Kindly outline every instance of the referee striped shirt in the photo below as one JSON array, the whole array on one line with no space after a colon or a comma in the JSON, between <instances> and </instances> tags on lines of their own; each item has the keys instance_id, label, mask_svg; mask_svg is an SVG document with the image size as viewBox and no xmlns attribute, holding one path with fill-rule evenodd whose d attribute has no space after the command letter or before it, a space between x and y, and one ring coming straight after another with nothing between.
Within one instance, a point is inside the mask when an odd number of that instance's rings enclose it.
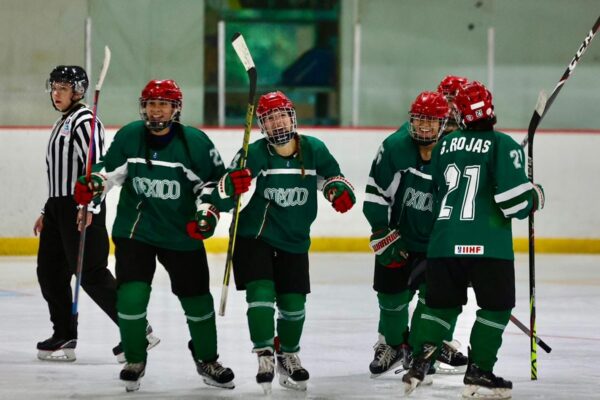
<instances>
[{"instance_id":1,"label":"referee striped shirt","mask_svg":"<svg viewBox=\"0 0 600 400\"><path fill-rule=\"evenodd\" d=\"M54 125L47 149L46 156L48 191L48 198L56 197L73 196L76 179L85 174L85 168L87 160L88 148L91 130L92 111L85 105L80 103L75 105L72 109L61 117ZM104 144L105 133L102 123L97 119L96 129L94 133L94 143L91 161L95 164L106 152Z\"/></svg>"}]
</instances>

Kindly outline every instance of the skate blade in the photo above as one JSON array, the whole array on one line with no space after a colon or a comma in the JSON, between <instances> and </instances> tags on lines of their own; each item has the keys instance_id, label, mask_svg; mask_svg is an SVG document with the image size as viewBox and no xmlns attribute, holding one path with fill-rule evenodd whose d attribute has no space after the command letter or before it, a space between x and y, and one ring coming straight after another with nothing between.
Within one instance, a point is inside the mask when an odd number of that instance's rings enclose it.
<instances>
[{"instance_id":1,"label":"skate blade","mask_svg":"<svg viewBox=\"0 0 600 400\"><path fill-rule=\"evenodd\" d=\"M140 380L135 380L137 381L127 381L125 382L125 386L126 392L131 392L138 391L140 387Z\"/></svg>"},{"instance_id":2,"label":"skate blade","mask_svg":"<svg viewBox=\"0 0 600 400\"><path fill-rule=\"evenodd\" d=\"M436 361L435 365L434 366L436 370L436 373L444 375L464 375L466 371L467 367L467 365L461 366L452 366L448 364L439 362Z\"/></svg>"},{"instance_id":3,"label":"skate blade","mask_svg":"<svg viewBox=\"0 0 600 400\"><path fill-rule=\"evenodd\" d=\"M404 391L407 396L411 394L421 383L421 381L413 377L410 378L410 383L405 382L404 385Z\"/></svg>"},{"instance_id":4,"label":"skate blade","mask_svg":"<svg viewBox=\"0 0 600 400\"><path fill-rule=\"evenodd\" d=\"M220 383L212 379L207 377L203 377L203 380L206 385L222 388L229 389L234 389L235 387L233 380L225 383Z\"/></svg>"},{"instance_id":5,"label":"skate blade","mask_svg":"<svg viewBox=\"0 0 600 400\"><path fill-rule=\"evenodd\" d=\"M265 395L271 395L272 391L272 384L269 382L263 382L265 383L260 383L261 386Z\"/></svg>"},{"instance_id":6,"label":"skate blade","mask_svg":"<svg viewBox=\"0 0 600 400\"><path fill-rule=\"evenodd\" d=\"M76 360L75 352L74 349L61 349L53 351L39 350L37 355L38 359L43 361L66 362L72 362Z\"/></svg>"},{"instance_id":7,"label":"skate blade","mask_svg":"<svg viewBox=\"0 0 600 400\"><path fill-rule=\"evenodd\" d=\"M157 337L151 334L150 333L147 337L148 344L147 349L148 350L152 349L160 343L160 338ZM125 352L122 352L118 354L117 353L116 358L118 363L122 364L126 362Z\"/></svg>"},{"instance_id":8,"label":"skate blade","mask_svg":"<svg viewBox=\"0 0 600 400\"><path fill-rule=\"evenodd\" d=\"M398 360L398 361L394 363L386 370L380 373L371 373L370 378L374 379L387 374L393 371L396 375L404 371L404 369L402 366L402 360Z\"/></svg>"},{"instance_id":9,"label":"skate blade","mask_svg":"<svg viewBox=\"0 0 600 400\"><path fill-rule=\"evenodd\" d=\"M280 376L279 378L279 382L282 387L289 389L300 391L306 391L307 389L307 383L306 381L302 381L298 382L295 381L289 377L285 376Z\"/></svg>"},{"instance_id":10,"label":"skate blade","mask_svg":"<svg viewBox=\"0 0 600 400\"><path fill-rule=\"evenodd\" d=\"M463 398L480 399L486 399L503 400L512 398L512 389L499 388L491 389L476 385L467 385L463 391L462 396Z\"/></svg>"}]
</instances>

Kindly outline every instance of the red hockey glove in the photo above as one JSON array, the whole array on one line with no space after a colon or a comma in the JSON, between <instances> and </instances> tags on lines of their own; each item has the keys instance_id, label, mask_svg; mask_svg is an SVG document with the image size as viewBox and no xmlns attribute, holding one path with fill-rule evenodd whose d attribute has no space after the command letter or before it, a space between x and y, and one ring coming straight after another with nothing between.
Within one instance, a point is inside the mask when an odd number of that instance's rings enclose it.
<instances>
[{"instance_id":1,"label":"red hockey glove","mask_svg":"<svg viewBox=\"0 0 600 400\"><path fill-rule=\"evenodd\" d=\"M356 201L356 200L352 186L348 180L341 176L337 176L331 178L326 181L323 187L323 192L326 198L331 202L333 207L337 212L344 213L352 208Z\"/></svg>"},{"instance_id":2,"label":"red hockey glove","mask_svg":"<svg viewBox=\"0 0 600 400\"><path fill-rule=\"evenodd\" d=\"M543 187L539 184L537 184L533 183L533 194L534 194L533 198L534 202L533 211L538 211L544 208L545 202L545 196Z\"/></svg>"},{"instance_id":3,"label":"red hockey glove","mask_svg":"<svg viewBox=\"0 0 600 400\"><path fill-rule=\"evenodd\" d=\"M236 168L225 174L218 182L218 192L220 197L224 199L235 195L239 195L248 191L252 180L252 175L250 169L246 168Z\"/></svg>"},{"instance_id":4,"label":"red hockey glove","mask_svg":"<svg viewBox=\"0 0 600 400\"><path fill-rule=\"evenodd\" d=\"M106 180L106 178L100 174L94 173L91 174L89 182L87 181L86 176L82 176L77 179L74 192L74 198L78 205L86 205L93 201L95 202L99 202L103 194Z\"/></svg>"},{"instance_id":5,"label":"red hockey glove","mask_svg":"<svg viewBox=\"0 0 600 400\"><path fill-rule=\"evenodd\" d=\"M198 210L195 215L194 220L188 222L186 228L188 235L193 238L199 240L204 240L209 238L213 235L219 220L220 214L217 208L210 204L201 204L198 208Z\"/></svg>"},{"instance_id":6,"label":"red hockey glove","mask_svg":"<svg viewBox=\"0 0 600 400\"><path fill-rule=\"evenodd\" d=\"M402 240L398 231L388 228L384 228L373 233L370 238L370 245L376 256L376 262L388 268L401 268L405 266L408 255L405 244Z\"/></svg>"}]
</instances>

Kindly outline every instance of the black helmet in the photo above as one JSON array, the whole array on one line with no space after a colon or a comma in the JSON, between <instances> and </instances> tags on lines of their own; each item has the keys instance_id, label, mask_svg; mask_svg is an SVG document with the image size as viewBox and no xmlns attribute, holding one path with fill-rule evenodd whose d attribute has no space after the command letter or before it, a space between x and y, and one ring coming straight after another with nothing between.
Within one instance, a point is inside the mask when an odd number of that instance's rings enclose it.
<instances>
[{"instance_id":1,"label":"black helmet","mask_svg":"<svg viewBox=\"0 0 600 400\"><path fill-rule=\"evenodd\" d=\"M88 77L84 69L79 66L71 66L59 65L52 70L46 84L46 89L50 92L52 88L52 84L55 82L65 82L70 84L73 88L73 92L79 94L83 97L89 85Z\"/></svg>"}]
</instances>

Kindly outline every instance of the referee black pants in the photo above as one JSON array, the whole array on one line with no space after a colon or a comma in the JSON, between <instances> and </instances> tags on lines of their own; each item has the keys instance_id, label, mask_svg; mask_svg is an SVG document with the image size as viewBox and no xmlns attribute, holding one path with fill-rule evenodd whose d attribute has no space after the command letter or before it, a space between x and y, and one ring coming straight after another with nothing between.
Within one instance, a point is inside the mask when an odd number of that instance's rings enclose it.
<instances>
[{"instance_id":1,"label":"referee black pants","mask_svg":"<svg viewBox=\"0 0 600 400\"><path fill-rule=\"evenodd\" d=\"M76 224L77 206L71 196L47 199L37 258L37 274L42 294L48 304L55 337L69 339L77 337L76 325L72 323L72 299L71 278L76 272L77 255L80 235ZM103 204L101 213L94 215L91 225L87 228L81 286L90 297L114 322L118 323L116 307L116 280L107 268L109 248L109 242L105 222L105 208Z\"/></svg>"}]
</instances>

